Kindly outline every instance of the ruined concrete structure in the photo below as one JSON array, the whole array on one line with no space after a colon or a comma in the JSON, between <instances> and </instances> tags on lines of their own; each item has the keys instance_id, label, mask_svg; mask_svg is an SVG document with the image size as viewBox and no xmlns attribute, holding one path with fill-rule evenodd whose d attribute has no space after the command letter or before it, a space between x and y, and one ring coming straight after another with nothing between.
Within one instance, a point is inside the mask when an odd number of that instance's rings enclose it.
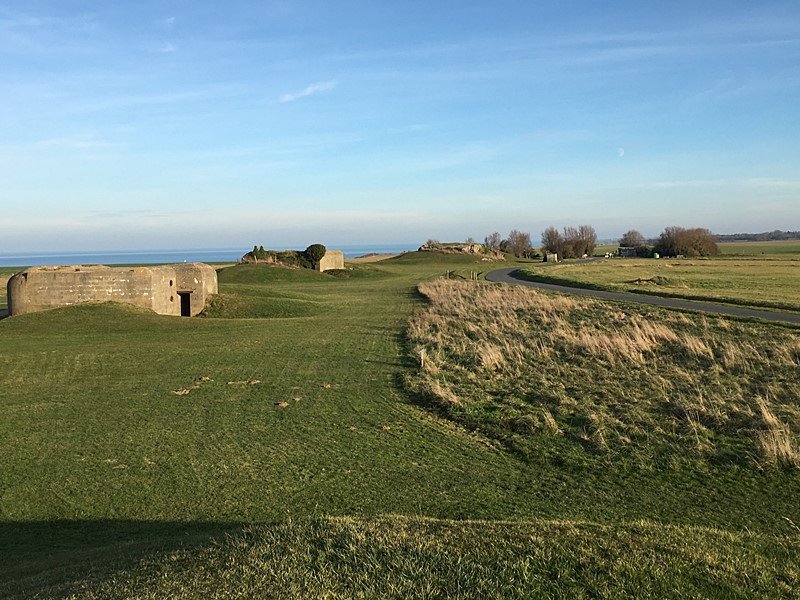
<instances>
[{"instance_id":1,"label":"ruined concrete structure","mask_svg":"<svg viewBox=\"0 0 800 600\"><path fill-rule=\"evenodd\" d=\"M344 261L344 255L342 251L336 250L327 250L324 256L317 264L315 268L318 271L339 270L345 268Z\"/></svg>"},{"instance_id":2,"label":"ruined concrete structure","mask_svg":"<svg viewBox=\"0 0 800 600\"><path fill-rule=\"evenodd\" d=\"M128 303L166 315L195 316L204 309L208 297L218 291L217 275L214 267L201 263L187 263L175 265L113 268L102 265L91 265L36 267L18 273L9 279L7 286L7 294L10 316L82 303L112 301Z\"/></svg>"}]
</instances>

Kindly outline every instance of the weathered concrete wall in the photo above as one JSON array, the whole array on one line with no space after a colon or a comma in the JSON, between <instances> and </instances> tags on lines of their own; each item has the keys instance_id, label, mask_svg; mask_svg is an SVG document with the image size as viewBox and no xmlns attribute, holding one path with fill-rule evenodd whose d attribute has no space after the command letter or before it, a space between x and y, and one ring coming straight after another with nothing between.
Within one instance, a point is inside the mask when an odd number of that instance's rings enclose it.
<instances>
[{"instance_id":1,"label":"weathered concrete wall","mask_svg":"<svg viewBox=\"0 0 800 600\"><path fill-rule=\"evenodd\" d=\"M160 314L181 315L181 292L190 293L190 307L192 317L202 311L210 294L217 293L217 277L214 268L200 263L148 267L112 268L101 265L46 267L35 267L14 275L7 284L9 311L12 316L30 312L83 303L111 301L124 302L152 310Z\"/></svg>"},{"instance_id":2,"label":"weathered concrete wall","mask_svg":"<svg viewBox=\"0 0 800 600\"><path fill-rule=\"evenodd\" d=\"M176 284L178 292L191 292L191 317L199 314L205 307L208 297L218 293L218 283L216 270L209 265L202 263L189 263L175 266L176 274Z\"/></svg>"},{"instance_id":3,"label":"weathered concrete wall","mask_svg":"<svg viewBox=\"0 0 800 600\"><path fill-rule=\"evenodd\" d=\"M316 270L321 271L340 269L344 269L344 256L342 251L334 250L327 250L326 253L316 266Z\"/></svg>"}]
</instances>

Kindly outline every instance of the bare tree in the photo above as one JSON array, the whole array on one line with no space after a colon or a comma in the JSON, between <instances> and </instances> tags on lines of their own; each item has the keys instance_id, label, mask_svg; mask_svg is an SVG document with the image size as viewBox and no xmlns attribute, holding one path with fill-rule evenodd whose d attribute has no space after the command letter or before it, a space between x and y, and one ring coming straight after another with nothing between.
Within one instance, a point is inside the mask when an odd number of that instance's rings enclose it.
<instances>
[{"instance_id":1,"label":"bare tree","mask_svg":"<svg viewBox=\"0 0 800 600\"><path fill-rule=\"evenodd\" d=\"M581 255L580 253L581 247L578 229L570 226L569 227L565 226L563 229L562 240L563 238L562 247L561 258L574 258Z\"/></svg>"},{"instance_id":2,"label":"bare tree","mask_svg":"<svg viewBox=\"0 0 800 600\"><path fill-rule=\"evenodd\" d=\"M691 256L713 256L720 253L713 234L707 229L700 228L688 229L673 226L665 228L659 238L654 251L665 256L676 256L680 255Z\"/></svg>"},{"instance_id":3,"label":"bare tree","mask_svg":"<svg viewBox=\"0 0 800 600\"><path fill-rule=\"evenodd\" d=\"M542 232L541 237L542 253L556 253L561 255L563 248L563 239L558 230L554 227L549 227Z\"/></svg>"},{"instance_id":4,"label":"bare tree","mask_svg":"<svg viewBox=\"0 0 800 600\"><path fill-rule=\"evenodd\" d=\"M465 242L468 245L472 245L477 243L475 239L471 236L467 238Z\"/></svg>"},{"instance_id":5,"label":"bare tree","mask_svg":"<svg viewBox=\"0 0 800 600\"><path fill-rule=\"evenodd\" d=\"M488 249L495 250L499 250L502 240L501 236L498 232L494 232L487 236L484 241L485 245Z\"/></svg>"},{"instance_id":6,"label":"bare tree","mask_svg":"<svg viewBox=\"0 0 800 600\"><path fill-rule=\"evenodd\" d=\"M509 233L508 240L508 251L519 257L524 257L529 254L532 246L531 241L530 234L518 231L519 230L513 230Z\"/></svg>"},{"instance_id":7,"label":"bare tree","mask_svg":"<svg viewBox=\"0 0 800 600\"><path fill-rule=\"evenodd\" d=\"M638 230L629 230L619 239L619 246L633 248L637 248L645 246L646 242L644 237Z\"/></svg>"},{"instance_id":8,"label":"bare tree","mask_svg":"<svg viewBox=\"0 0 800 600\"><path fill-rule=\"evenodd\" d=\"M597 236L594 228L590 225L581 225L578 229L578 238L580 245L580 256L586 255L590 256L594 253L597 243Z\"/></svg>"}]
</instances>

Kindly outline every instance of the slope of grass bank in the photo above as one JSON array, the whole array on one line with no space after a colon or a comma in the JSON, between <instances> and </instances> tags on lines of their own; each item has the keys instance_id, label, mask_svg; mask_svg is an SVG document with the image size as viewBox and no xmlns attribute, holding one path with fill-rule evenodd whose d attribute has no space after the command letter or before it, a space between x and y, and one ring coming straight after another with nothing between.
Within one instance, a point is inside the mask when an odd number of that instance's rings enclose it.
<instances>
[{"instance_id":1,"label":"slope of grass bank","mask_svg":"<svg viewBox=\"0 0 800 600\"><path fill-rule=\"evenodd\" d=\"M711 460L717 451L693 453L694 431L664 452L679 457L658 462L629 450L606 453L579 439L579 422L562 435L530 431L531 444L521 453L490 432L475 431L400 385L403 375L419 368L403 337L411 314L425 305L416 285L450 270L483 270L486 264L469 256L406 256L368 266L347 279L282 271L220 271L220 292L238 305L223 318L179 319L112 304L79 306L3 319L0 329L0 596L29 595L64 581L77 590L81 581L101 595L92 573L104 580L120 569L126 590L162 590L150 576L171 564L167 557L184 547L190 553L245 525L272 523L302 555L316 517L353 517L352 552L367 559L375 552L361 519L386 514L462 519L589 522L612 528L636 521L721 530L737 539L746 528L758 539L779 539L796 534L800 480L795 469L765 463L761 454ZM796 381L779 366L771 380L769 411L784 425L792 423L779 389ZM500 537L485 532L487 543L464 542L465 552L492 555ZM525 578L545 582L551 573L543 562L532 562ZM219 578L198 583L219 590L235 585L237 570ZM751 560L750 549L721 560L736 566ZM420 578L439 582L435 573L425 573L418 558L409 558ZM622 534L608 538L612 554L628 547ZM195 587L188 572L175 576L190 596ZM789 573L773 571L771 586L790 579ZM281 529L289 519L303 521L293 533ZM764 340L787 330L763 326ZM247 536L257 556L266 543ZM250 312L259 302L272 307L259 315ZM303 315L289 314L300 306L314 307ZM756 450L749 432L743 447ZM685 370L694 371L698 363L691 358ZM446 538L449 528L432 528ZM245 547L231 555L247 556Z\"/></svg>"},{"instance_id":2,"label":"slope of grass bank","mask_svg":"<svg viewBox=\"0 0 800 600\"><path fill-rule=\"evenodd\" d=\"M212 543L148 558L98 584L87 584L77 595L87 598L219 598L242 597L345 598L423 598L658 597L782 596L791 594L800 583L800 537L781 537L698 528L662 526L645 522L617 525L546 521L524 522L496 522L454 521L398 517L381 517L372 519L328 518L243 528Z\"/></svg>"},{"instance_id":3,"label":"slope of grass bank","mask_svg":"<svg viewBox=\"0 0 800 600\"><path fill-rule=\"evenodd\" d=\"M446 414L469 426L504 440L525 453L540 450L542 436L555 437L562 453L575 453L580 446L595 453L660 465L685 465L702 471L712 464L732 462L763 470L771 466L800 468L800 340L793 330L782 331L767 326L638 307L623 308L598 301L546 294L522 287L504 288L492 284L440 280L419 285L431 305L412 320L408 333L421 363L417 373L406 378L413 391L430 397Z\"/></svg>"}]
</instances>

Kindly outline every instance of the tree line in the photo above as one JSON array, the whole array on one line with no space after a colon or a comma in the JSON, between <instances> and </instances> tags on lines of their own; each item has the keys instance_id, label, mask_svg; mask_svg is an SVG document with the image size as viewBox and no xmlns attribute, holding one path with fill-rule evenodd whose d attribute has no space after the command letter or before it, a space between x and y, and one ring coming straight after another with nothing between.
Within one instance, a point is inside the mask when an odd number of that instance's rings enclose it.
<instances>
[{"instance_id":1,"label":"tree line","mask_svg":"<svg viewBox=\"0 0 800 600\"><path fill-rule=\"evenodd\" d=\"M564 227L561 231L554 227L548 227L541 234L541 244L538 249L533 246L530 233L514 229L504 239L498 231L485 237L484 244L487 250L511 254L521 258L537 258L550 253L557 254L560 259L577 258L592 256L597 246L597 236L594 228L590 225ZM714 234L704 228L687 228L673 226L665 228L657 239L649 241L637 230L629 230L619 240L619 247L634 249L636 255L642 257L651 257L655 254L662 256L685 256L689 257L716 256L719 251ZM468 243L476 243L471 237Z\"/></svg>"},{"instance_id":2,"label":"tree line","mask_svg":"<svg viewBox=\"0 0 800 600\"><path fill-rule=\"evenodd\" d=\"M628 231L619 240L620 247L635 249L636 256L649 257L655 254L662 256L677 256L698 257L715 256L720 253L714 234L704 228L686 228L674 226L669 226L663 231L653 244L649 244L641 233L635 230Z\"/></svg>"},{"instance_id":3,"label":"tree line","mask_svg":"<svg viewBox=\"0 0 800 600\"><path fill-rule=\"evenodd\" d=\"M755 233L717 234L715 237L717 242L742 241L775 241L796 240L800 240L800 231L789 231L775 230L771 232Z\"/></svg>"},{"instance_id":4,"label":"tree line","mask_svg":"<svg viewBox=\"0 0 800 600\"><path fill-rule=\"evenodd\" d=\"M557 253L560 258L576 258L592 255L597 245L597 236L593 227L589 225L582 225L577 227L566 227L560 232L554 227L547 228L541 235L541 244L540 249L542 253ZM521 258L536 258L542 256L533 245L530 233L517 230L512 230L505 239L497 231L485 237L484 244L487 249L500 252L509 253Z\"/></svg>"}]
</instances>

